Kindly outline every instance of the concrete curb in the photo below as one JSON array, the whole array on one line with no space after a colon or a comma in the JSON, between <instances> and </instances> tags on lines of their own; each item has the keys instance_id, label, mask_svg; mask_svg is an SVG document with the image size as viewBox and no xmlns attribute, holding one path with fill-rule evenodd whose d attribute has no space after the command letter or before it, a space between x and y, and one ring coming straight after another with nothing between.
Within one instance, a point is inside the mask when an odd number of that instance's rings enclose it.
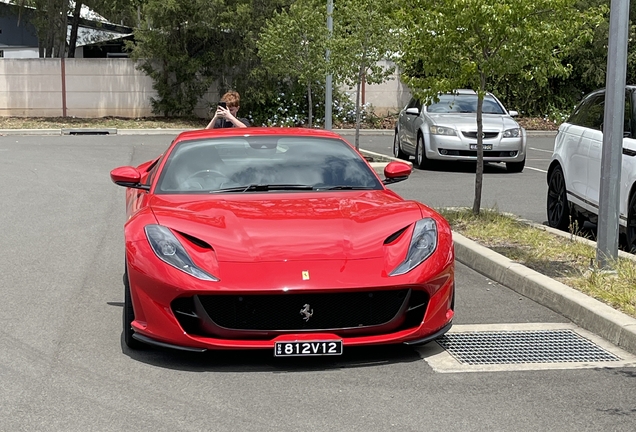
<instances>
[{"instance_id":1,"label":"concrete curb","mask_svg":"<svg viewBox=\"0 0 636 432\"><path fill-rule=\"evenodd\" d=\"M581 327L598 335L631 353L636 354L636 319L616 310L605 304L546 276L513 261L453 231L456 259L474 270L499 283L562 315Z\"/></svg>"}]
</instances>

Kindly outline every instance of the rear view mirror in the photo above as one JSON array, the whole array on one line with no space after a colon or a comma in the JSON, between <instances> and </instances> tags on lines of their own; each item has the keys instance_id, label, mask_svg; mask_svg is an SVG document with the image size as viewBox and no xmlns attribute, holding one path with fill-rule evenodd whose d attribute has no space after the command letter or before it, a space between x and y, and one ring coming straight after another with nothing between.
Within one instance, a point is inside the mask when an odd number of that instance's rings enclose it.
<instances>
[{"instance_id":1,"label":"rear view mirror","mask_svg":"<svg viewBox=\"0 0 636 432\"><path fill-rule=\"evenodd\" d=\"M113 169L110 173L111 180L117 185L127 187L139 189L149 190L149 186L140 184L141 179L141 175L140 171L136 168L131 166L124 166Z\"/></svg>"},{"instance_id":2,"label":"rear view mirror","mask_svg":"<svg viewBox=\"0 0 636 432\"><path fill-rule=\"evenodd\" d=\"M382 182L385 184L391 184L406 180L411 175L412 169L410 165L404 162L396 161L392 161L384 168L384 172L385 180Z\"/></svg>"},{"instance_id":3,"label":"rear view mirror","mask_svg":"<svg viewBox=\"0 0 636 432\"><path fill-rule=\"evenodd\" d=\"M508 112L511 117L517 117L519 115L517 111L512 110Z\"/></svg>"},{"instance_id":4,"label":"rear view mirror","mask_svg":"<svg viewBox=\"0 0 636 432\"><path fill-rule=\"evenodd\" d=\"M410 108L407 108L405 112L407 113L405 114L415 115L419 115L420 113L419 109L414 107Z\"/></svg>"}]
</instances>

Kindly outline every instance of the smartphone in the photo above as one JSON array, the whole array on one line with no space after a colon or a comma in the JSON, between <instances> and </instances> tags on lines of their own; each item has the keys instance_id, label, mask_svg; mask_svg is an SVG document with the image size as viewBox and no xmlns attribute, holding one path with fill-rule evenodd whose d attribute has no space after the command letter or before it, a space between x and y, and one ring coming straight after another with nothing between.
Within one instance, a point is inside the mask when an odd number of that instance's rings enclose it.
<instances>
[{"instance_id":1,"label":"smartphone","mask_svg":"<svg viewBox=\"0 0 636 432\"><path fill-rule=\"evenodd\" d=\"M227 107L226 102L219 102L218 105L219 106L225 109L227 109Z\"/></svg>"}]
</instances>

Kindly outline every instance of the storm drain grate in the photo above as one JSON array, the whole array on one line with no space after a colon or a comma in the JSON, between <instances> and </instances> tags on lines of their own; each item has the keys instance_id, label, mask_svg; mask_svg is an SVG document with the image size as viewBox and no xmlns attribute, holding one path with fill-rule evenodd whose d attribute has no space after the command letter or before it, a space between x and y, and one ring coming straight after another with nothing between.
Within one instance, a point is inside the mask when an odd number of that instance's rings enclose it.
<instances>
[{"instance_id":1,"label":"storm drain grate","mask_svg":"<svg viewBox=\"0 0 636 432\"><path fill-rule=\"evenodd\" d=\"M472 365L536 363L595 362L620 361L621 359L595 344L570 330L541 330L537 331L506 331L459 333L447 333L436 341L460 363Z\"/></svg>"}]
</instances>

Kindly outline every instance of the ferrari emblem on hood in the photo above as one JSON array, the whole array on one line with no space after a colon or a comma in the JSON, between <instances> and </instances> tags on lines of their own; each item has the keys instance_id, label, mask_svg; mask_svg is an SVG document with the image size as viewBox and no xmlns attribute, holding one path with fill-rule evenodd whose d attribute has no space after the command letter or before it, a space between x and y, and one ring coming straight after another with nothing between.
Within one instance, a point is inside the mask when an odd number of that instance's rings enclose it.
<instances>
[{"instance_id":1,"label":"ferrari emblem on hood","mask_svg":"<svg viewBox=\"0 0 636 432\"><path fill-rule=\"evenodd\" d=\"M308 280L310 279L309 272L310 271L302 271L302 280Z\"/></svg>"}]
</instances>

